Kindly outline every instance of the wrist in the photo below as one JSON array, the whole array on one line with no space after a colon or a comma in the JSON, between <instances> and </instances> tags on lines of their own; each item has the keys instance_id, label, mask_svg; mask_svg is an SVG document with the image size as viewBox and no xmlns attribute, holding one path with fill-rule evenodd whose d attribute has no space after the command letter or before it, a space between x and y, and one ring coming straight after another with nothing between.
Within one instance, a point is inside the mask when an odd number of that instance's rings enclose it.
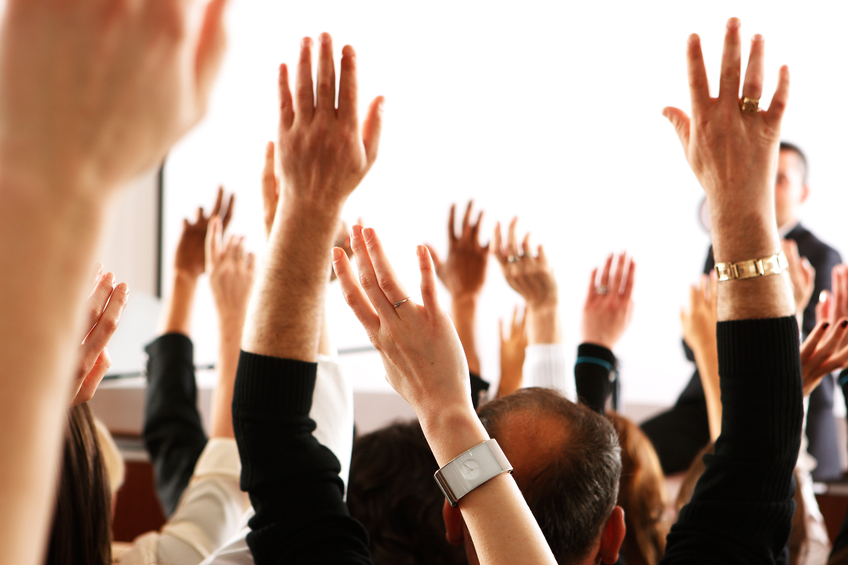
<instances>
[{"instance_id":1,"label":"wrist","mask_svg":"<svg viewBox=\"0 0 848 565\"><path fill-rule=\"evenodd\" d=\"M418 413L423 432L440 467L445 465L457 456L478 444L490 438L471 405L469 396L469 402L444 409L436 409L429 413L422 411Z\"/></svg>"},{"instance_id":2,"label":"wrist","mask_svg":"<svg viewBox=\"0 0 848 565\"><path fill-rule=\"evenodd\" d=\"M174 274L174 287L178 286L184 288L192 288L196 287L199 277L199 276L189 271L175 267Z\"/></svg>"}]
</instances>

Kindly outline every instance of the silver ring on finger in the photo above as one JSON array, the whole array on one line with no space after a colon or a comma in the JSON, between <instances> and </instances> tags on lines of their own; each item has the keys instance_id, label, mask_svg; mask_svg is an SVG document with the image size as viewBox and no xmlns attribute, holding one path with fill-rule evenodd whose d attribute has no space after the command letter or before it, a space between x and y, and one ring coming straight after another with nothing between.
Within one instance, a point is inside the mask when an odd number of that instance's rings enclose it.
<instances>
[{"instance_id":1,"label":"silver ring on finger","mask_svg":"<svg viewBox=\"0 0 848 565\"><path fill-rule=\"evenodd\" d=\"M393 308L397 308L408 301L411 298L409 297L406 298L393 304Z\"/></svg>"},{"instance_id":2,"label":"silver ring on finger","mask_svg":"<svg viewBox=\"0 0 848 565\"><path fill-rule=\"evenodd\" d=\"M604 285L599 285L595 287L595 293L599 295L603 295L608 294L609 290L608 286Z\"/></svg>"},{"instance_id":3,"label":"silver ring on finger","mask_svg":"<svg viewBox=\"0 0 848 565\"><path fill-rule=\"evenodd\" d=\"M509 255L507 259L508 262L510 263L514 263L520 260L521 258L520 256L516 255Z\"/></svg>"}]
</instances>

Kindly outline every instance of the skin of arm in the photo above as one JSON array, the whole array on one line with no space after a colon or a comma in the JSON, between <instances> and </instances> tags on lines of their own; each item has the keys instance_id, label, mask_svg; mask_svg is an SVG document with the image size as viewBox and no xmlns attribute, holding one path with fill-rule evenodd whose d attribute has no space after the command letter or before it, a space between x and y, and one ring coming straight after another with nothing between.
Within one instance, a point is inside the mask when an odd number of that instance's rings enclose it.
<instances>
[{"instance_id":1,"label":"skin of arm","mask_svg":"<svg viewBox=\"0 0 848 565\"><path fill-rule=\"evenodd\" d=\"M451 206L448 223L449 250L446 259L442 262L431 246L428 247L434 262L437 275L451 294L451 316L466 355L470 372L480 376L481 369L477 351L475 326L477 306L480 294L485 283L489 245L479 245L479 231L483 215L481 210L475 223L471 222L473 200L467 206L460 232L458 236L455 229L455 220L456 204Z\"/></svg>"},{"instance_id":2,"label":"skin of arm","mask_svg":"<svg viewBox=\"0 0 848 565\"><path fill-rule=\"evenodd\" d=\"M516 234L517 217L510 222L506 248L502 244L501 230L499 222L495 227L493 252L502 269L505 278L508 284L523 297L526 303L526 315L528 327L528 345L562 343L562 331L560 318L558 312L558 291L557 284L544 252L543 246L539 245L536 256L533 255L529 241L530 233L526 234L522 243L522 253L519 249Z\"/></svg>"},{"instance_id":3,"label":"skin of arm","mask_svg":"<svg viewBox=\"0 0 848 565\"><path fill-rule=\"evenodd\" d=\"M373 101L360 136L356 99L356 56L350 45L343 48L338 113L335 108L335 84L331 38L324 33L321 37L317 82L317 100L313 101L313 86L311 66L312 39L304 38L298 69L296 97L289 91L287 66L280 66L280 91L281 113L278 150L282 173L282 189L269 240L267 259L252 296L242 346L247 352L303 361L315 361L322 322L323 298L330 266L330 251L335 237L342 205L370 168L376 158L381 126L382 97Z\"/></svg>"},{"instance_id":4,"label":"skin of arm","mask_svg":"<svg viewBox=\"0 0 848 565\"><path fill-rule=\"evenodd\" d=\"M721 433L721 417L722 411L718 362L718 347L716 339L717 280L714 274L709 277L703 275L699 286L690 286L690 306L688 311L681 309L681 319L684 339L693 351L705 394L711 441L715 441Z\"/></svg>"},{"instance_id":5,"label":"skin of arm","mask_svg":"<svg viewBox=\"0 0 848 565\"><path fill-rule=\"evenodd\" d=\"M41 563L55 496L61 442L79 346L79 334L85 330L83 301L90 286L90 272L114 194L132 178L159 163L169 148L201 117L224 50L223 12L226 0L211 0L193 32L187 29L197 2L173 3L146 2L130 10L113 10L113 6L89 0L67 4L11 0L6 3L0 36L0 199L0 312L0 361L5 371L0 380L0 451L0 484L15 486L0 490L0 550L7 561L24 565Z\"/></svg>"},{"instance_id":6,"label":"skin of arm","mask_svg":"<svg viewBox=\"0 0 848 565\"><path fill-rule=\"evenodd\" d=\"M471 405L468 371L464 351L449 317L440 309L437 299L435 270L427 248L420 245L417 250L421 275L422 306L410 301L395 309L392 305L408 294L396 278L374 230L353 227L352 247L358 265L360 285L345 254L339 249L334 250L333 263L348 304L365 328L374 346L380 351L390 384L416 411L426 438L440 467L489 437ZM460 499L459 507L482 564L533 563L556 563L547 543L514 480L509 474L501 474Z\"/></svg>"},{"instance_id":7,"label":"skin of arm","mask_svg":"<svg viewBox=\"0 0 848 565\"><path fill-rule=\"evenodd\" d=\"M223 239L223 225L220 219L212 217L206 239L206 266L218 315L219 335L218 381L213 395L210 437L221 437L234 438L232 419L232 408L233 388L236 376L243 328L255 270L255 258L253 254L245 254L243 238L231 236L225 245Z\"/></svg>"}]
</instances>

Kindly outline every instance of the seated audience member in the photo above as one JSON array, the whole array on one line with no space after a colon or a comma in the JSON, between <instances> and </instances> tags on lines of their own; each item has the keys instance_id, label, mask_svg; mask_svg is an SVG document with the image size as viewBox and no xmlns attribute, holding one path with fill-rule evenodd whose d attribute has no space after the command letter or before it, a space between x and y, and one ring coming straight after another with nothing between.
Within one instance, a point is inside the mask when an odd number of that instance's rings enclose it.
<instances>
[{"instance_id":1,"label":"seated audience member","mask_svg":"<svg viewBox=\"0 0 848 565\"><path fill-rule=\"evenodd\" d=\"M133 3L133 9L115 10L113 4L85 0L63 3L9 0L4 5L0 38L0 176L0 260L0 313L0 365L6 369L0 380L0 482L4 487L0 492L0 551L5 562L23 565L43 563L58 485L69 398L74 396L73 367L85 315L81 303L89 289L88 265L93 263L115 194L135 176L158 165L172 145L202 117L224 50L223 13L227 0L171 3L153 2Z\"/></svg>"},{"instance_id":2,"label":"seated audience member","mask_svg":"<svg viewBox=\"0 0 848 565\"><path fill-rule=\"evenodd\" d=\"M818 239L800 223L800 210L810 191L807 159L799 147L781 141L778 155L776 179L774 185L775 216L780 236L795 243L800 253L814 269L814 295L819 296L821 292L831 288L830 272L841 260L838 252ZM684 470L693 456L709 440L705 385L697 370L672 409L644 423L643 428L655 444L666 472L673 473ZM816 480L828 480L840 476L842 471L838 455L835 419L833 415L833 377L827 376L810 396L806 424L806 434L809 439L809 452L819 461L813 475ZM814 304L809 304L802 313L802 334L809 335L816 323ZM713 248L709 249L703 273L708 274L714 269ZM687 354L692 361L691 352L687 348Z\"/></svg>"},{"instance_id":3,"label":"seated audience member","mask_svg":"<svg viewBox=\"0 0 848 565\"><path fill-rule=\"evenodd\" d=\"M492 251L500 265L506 281L526 302L525 321L527 328L527 344L523 370L524 386L553 388L560 391L570 400L576 401L576 394L573 380L566 369L557 288L552 269L548 263L542 245L538 246L536 256L532 251L529 240L529 233L524 237L520 251L516 235L517 217L510 222L506 246L502 241L500 223L495 226Z\"/></svg>"},{"instance_id":4,"label":"seated audience member","mask_svg":"<svg viewBox=\"0 0 848 565\"><path fill-rule=\"evenodd\" d=\"M135 539L132 545L116 556L116 562L125 565L165 562L174 565L197 565L236 532L240 518L249 504L238 486L240 463L233 435L230 406L244 318L254 275L255 257L244 252L243 238L231 236L225 241L223 235L225 219L232 215L231 199L226 216L205 217L200 209L196 223L185 222L176 257L176 282L165 313L165 333L147 347L149 380L144 433L146 444L151 447L151 456L162 501L170 500L175 506L161 530L144 534ZM193 368L192 343L188 335L194 288L200 273L208 273L219 324L218 378L212 398L210 436L207 440L197 408L197 393ZM215 213L219 213L223 193L219 190Z\"/></svg>"},{"instance_id":5,"label":"seated audience member","mask_svg":"<svg viewBox=\"0 0 848 565\"><path fill-rule=\"evenodd\" d=\"M311 435L315 425L308 416L315 379L320 317L330 251L342 204L374 163L379 140L381 98L372 103L360 135L356 109L355 54L349 46L342 51L339 108L334 112L335 88L331 39L324 33L319 54L317 100L312 101L311 40L303 41L295 107L289 92L286 67L281 65L281 97L280 158L284 179L280 204L271 237L269 256L252 301L240 361L233 406L234 423L243 465L242 479L256 510L248 540L256 562L298 562L371 563L364 528L349 516L344 503L338 460ZM433 265L425 246L418 249L424 281L426 307L419 306L404 297L372 230L353 226L351 245L357 258L363 287L359 286L342 249L333 251L333 263L347 300L382 354L390 382L418 409L422 428L440 465L488 438L472 408L466 359L449 318L437 308ZM510 476L501 472L464 497L460 506L485 563L554 562L551 552ZM422 353L434 363L416 364ZM506 462L492 463L502 469Z\"/></svg>"},{"instance_id":6,"label":"seated audience member","mask_svg":"<svg viewBox=\"0 0 848 565\"><path fill-rule=\"evenodd\" d=\"M374 564L399 565L458 565L466 563L464 551L446 541L442 510L444 495L432 477L439 467L431 451L418 421L398 422L357 438L353 445L347 501L351 516L362 524L369 534L369 547Z\"/></svg>"},{"instance_id":7,"label":"seated audience member","mask_svg":"<svg viewBox=\"0 0 848 565\"><path fill-rule=\"evenodd\" d=\"M112 494L109 474L105 465L104 454L98 441L98 429L87 402L92 398L98 385L110 367L111 363L106 347L117 328L128 298L128 288L125 282L115 285L115 274L102 272L102 266L95 277L94 286L85 304L87 331L79 351L70 409L67 414L68 424L64 444L58 492L47 549L46 564L86 563L108 565L112 561L111 546Z\"/></svg>"},{"instance_id":8,"label":"seated audience member","mask_svg":"<svg viewBox=\"0 0 848 565\"><path fill-rule=\"evenodd\" d=\"M780 125L788 101L789 71L783 67L768 111L757 111L756 104L762 94L764 44L761 35L754 36L740 103L739 95L741 49L740 22L733 17L727 25L718 99L711 98L698 36L690 36L687 48L692 119L679 109L666 107L663 112L676 130L689 163L707 195L714 254L722 273L718 286L717 340L722 409L722 431L689 503L681 509L677 522L672 526L661 563L774 563L786 545L794 510L792 477L799 450L803 416L799 335L790 280L777 256L782 253L775 215L772 176L778 153ZM767 266L763 273L740 281L729 265L760 259Z\"/></svg>"},{"instance_id":9,"label":"seated audience member","mask_svg":"<svg viewBox=\"0 0 848 565\"><path fill-rule=\"evenodd\" d=\"M443 262L432 246L427 246L433 259L437 275L451 295L451 317L465 352L471 378L471 392L475 408L487 399L490 383L482 379L476 339L476 314L479 297L485 283L488 261L489 243L484 246L479 244L479 232L483 214L481 210L475 223L471 221L473 201L469 201L463 219L461 230L457 236L455 224L456 204L451 206L448 223L448 253Z\"/></svg>"}]
</instances>

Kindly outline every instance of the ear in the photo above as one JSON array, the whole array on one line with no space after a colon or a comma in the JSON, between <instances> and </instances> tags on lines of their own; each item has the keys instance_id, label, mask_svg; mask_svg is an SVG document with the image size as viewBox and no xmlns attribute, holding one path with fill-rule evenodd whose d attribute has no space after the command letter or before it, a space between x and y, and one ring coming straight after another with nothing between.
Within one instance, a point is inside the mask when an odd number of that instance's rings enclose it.
<instances>
[{"instance_id":1,"label":"ear","mask_svg":"<svg viewBox=\"0 0 848 565\"><path fill-rule=\"evenodd\" d=\"M613 510L610 517L605 525L601 535L599 551L598 555L603 563L611 565L616 563L619 558L619 551L625 537L626 529L623 509L617 505Z\"/></svg>"},{"instance_id":2,"label":"ear","mask_svg":"<svg viewBox=\"0 0 848 565\"><path fill-rule=\"evenodd\" d=\"M458 507L454 508L445 499L442 512L446 530L446 538L449 543L455 546L463 545L464 541L464 522L462 518L461 513Z\"/></svg>"},{"instance_id":3,"label":"ear","mask_svg":"<svg viewBox=\"0 0 848 565\"><path fill-rule=\"evenodd\" d=\"M809 185L805 183L802 188L802 192L800 202L803 203L807 200L808 196L809 198L810 189Z\"/></svg>"}]
</instances>

